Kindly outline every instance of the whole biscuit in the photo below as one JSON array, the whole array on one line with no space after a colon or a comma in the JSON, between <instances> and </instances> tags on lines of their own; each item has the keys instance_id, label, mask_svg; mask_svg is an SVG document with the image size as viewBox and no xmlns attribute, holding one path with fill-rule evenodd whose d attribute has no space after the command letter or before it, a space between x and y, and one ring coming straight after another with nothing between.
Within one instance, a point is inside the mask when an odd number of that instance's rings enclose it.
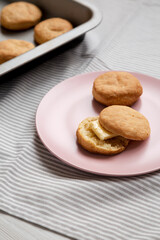
<instances>
[{"instance_id":1,"label":"whole biscuit","mask_svg":"<svg viewBox=\"0 0 160 240\"><path fill-rule=\"evenodd\" d=\"M99 120L102 126L106 129L125 138L132 140L144 140L148 138L150 134L150 126L148 120L139 112L129 107L125 106L114 105L106 108L101 111L99 118Z\"/></svg>"},{"instance_id":2,"label":"whole biscuit","mask_svg":"<svg viewBox=\"0 0 160 240\"><path fill-rule=\"evenodd\" d=\"M39 44L41 44L45 42L55 38L69 31L73 28L72 24L68 21L64 19L60 18L52 18L45 20L36 25L34 29L34 35L35 41Z\"/></svg>"},{"instance_id":3,"label":"whole biscuit","mask_svg":"<svg viewBox=\"0 0 160 240\"><path fill-rule=\"evenodd\" d=\"M9 39L10 40L5 40L0 42L0 64L1 64L9 60L26 52L34 48L35 46L31 43L23 40Z\"/></svg>"},{"instance_id":4,"label":"whole biscuit","mask_svg":"<svg viewBox=\"0 0 160 240\"><path fill-rule=\"evenodd\" d=\"M111 155L119 153L125 150L129 142L129 140L124 138L120 136L115 137L111 139L105 140L100 140L94 133L91 129L90 126L90 122L94 121L98 119L98 117L89 117L85 119L79 124L76 134L77 134L77 140L78 142L82 147L90 152L95 153L107 155Z\"/></svg>"},{"instance_id":5,"label":"whole biscuit","mask_svg":"<svg viewBox=\"0 0 160 240\"><path fill-rule=\"evenodd\" d=\"M95 99L99 102L103 104L108 106L113 105L125 105L130 106L135 102L136 102L141 95L143 91L142 87L138 79L131 74L127 72L117 72L111 71L113 72L108 72L101 75L96 78L93 84L93 87L92 92Z\"/></svg>"},{"instance_id":6,"label":"whole biscuit","mask_svg":"<svg viewBox=\"0 0 160 240\"><path fill-rule=\"evenodd\" d=\"M1 16L1 25L5 28L11 30L22 30L27 29L31 27L36 25L40 20L42 16L42 12L41 11L38 7L33 4L26 2L15 2L6 6L2 9Z\"/></svg>"}]
</instances>

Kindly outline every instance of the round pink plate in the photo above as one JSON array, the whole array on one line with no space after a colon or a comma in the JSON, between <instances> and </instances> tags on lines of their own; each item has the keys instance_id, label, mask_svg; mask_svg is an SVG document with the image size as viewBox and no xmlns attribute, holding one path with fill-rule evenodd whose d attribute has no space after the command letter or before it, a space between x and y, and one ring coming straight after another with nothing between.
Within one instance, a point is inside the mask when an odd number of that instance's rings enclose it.
<instances>
[{"instance_id":1,"label":"round pink plate","mask_svg":"<svg viewBox=\"0 0 160 240\"><path fill-rule=\"evenodd\" d=\"M118 176L122 176L137 175L146 173L160 169L160 89L160 80L144 75L137 73L131 73L139 79L143 87L143 94L137 102L132 107L146 116L149 121L151 128L151 135L148 140L140 142L131 141L125 151L115 156L103 156L90 153L84 150L77 144L76 137L76 131L80 122L87 117L97 116L104 107L104 106L95 101L92 96L92 85L95 78L105 72L94 72L73 77L64 81L53 88L48 92L42 100L38 108L36 116L36 125L39 136L43 143L48 149L52 153L58 158L68 164L85 171L91 172L96 174Z\"/></svg>"}]
</instances>

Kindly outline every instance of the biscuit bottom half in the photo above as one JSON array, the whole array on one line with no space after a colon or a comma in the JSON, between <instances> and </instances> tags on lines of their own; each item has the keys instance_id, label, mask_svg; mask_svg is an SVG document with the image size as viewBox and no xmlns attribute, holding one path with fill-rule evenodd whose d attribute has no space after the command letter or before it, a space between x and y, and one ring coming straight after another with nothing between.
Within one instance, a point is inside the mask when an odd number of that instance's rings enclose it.
<instances>
[{"instance_id":1,"label":"biscuit bottom half","mask_svg":"<svg viewBox=\"0 0 160 240\"><path fill-rule=\"evenodd\" d=\"M82 147L90 152L95 153L107 155L113 155L121 152L125 150L129 142L129 140L123 137L119 136L106 140L100 140L95 134L92 130L90 126L90 123L97 120L99 118L97 117L90 117L88 118L87 118L80 123L76 133L77 135L77 140L78 142Z\"/></svg>"}]
</instances>

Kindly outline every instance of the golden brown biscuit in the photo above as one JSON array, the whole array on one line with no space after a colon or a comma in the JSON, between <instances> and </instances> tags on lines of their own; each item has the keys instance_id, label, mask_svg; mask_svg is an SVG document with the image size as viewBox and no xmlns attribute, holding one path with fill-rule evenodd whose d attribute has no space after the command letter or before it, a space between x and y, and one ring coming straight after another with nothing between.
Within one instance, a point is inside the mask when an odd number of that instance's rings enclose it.
<instances>
[{"instance_id":1,"label":"golden brown biscuit","mask_svg":"<svg viewBox=\"0 0 160 240\"><path fill-rule=\"evenodd\" d=\"M106 108L102 110L99 117L99 121L102 126L106 129L125 138L132 140L144 140L148 138L150 134L150 126L148 121L142 114L135 110L129 107L125 106L114 105Z\"/></svg>"},{"instance_id":2,"label":"golden brown biscuit","mask_svg":"<svg viewBox=\"0 0 160 240\"><path fill-rule=\"evenodd\" d=\"M103 74L96 78L93 84L93 87L92 92L95 99L99 102L103 104L108 106L113 105L125 105L129 106L136 102L141 95L143 91L142 87L138 79L131 74L127 72L117 72L111 71L113 72L108 72Z\"/></svg>"},{"instance_id":3,"label":"golden brown biscuit","mask_svg":"<svg viewBox=\"0 0 160 240\"><path fill-rule=\"evenodd\" d=\"M35 46L31 43L26 41L13 39L8 39L10 40L5 40L0 42L0 64L1 64L9 60L26 52L34 48Z\"/></svg>"},{"instance_id":4,"label":"golden brown biscuit","mask_svg":"<svg viewBox=\"0 0 160 240\"><path fill-rule=\"evenodd\" d=\"M72 24L68 21L64 19L60 18L52 18L45 20L36 25L34 31L34 35L35 41L39 44L41 44L45 42L55 38L69 31L73 28Z\"/></svg>"},{"instance_id":5,"label":"golden brown biscuit","mask_svg":"<svg viewBox=\"0 0 160 240\"><path fill-rule=\"evenodd\" d=\"M40 20L42 16L42 12L41 11L38 7L33 4L26 2L15 2L6 6L2 9L1 16L1 25L5 28L11 30L22 30L27 29L31 27L36 25Z\"/></svg>"},{"instance_id":6,"label":"golden brown biscuit","mask_svg":"<svg viewBox=\"0 0 160 240\"><path fill-rule=\"evenodd\" d=\"M80 123L78 128L77 131L77 138L78 142L82 147L90 152L108 155L111 155L119 153L123 151L124 151L128 144L129 140L126 139L120 136L112 138L113 139L104 140L100 140L94 133L91 129L90 127L90 123L98 119L98 117L91 117L87 118Z\"/></svg>"}]
</instances>

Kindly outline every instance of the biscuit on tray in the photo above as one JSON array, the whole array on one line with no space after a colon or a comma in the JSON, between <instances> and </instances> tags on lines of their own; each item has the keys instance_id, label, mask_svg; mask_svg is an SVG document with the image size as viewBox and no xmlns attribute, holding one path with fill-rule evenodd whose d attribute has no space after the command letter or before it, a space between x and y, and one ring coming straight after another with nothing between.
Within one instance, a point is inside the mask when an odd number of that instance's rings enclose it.
<instances>
[{"instance_id":1,"label":"biscuit on tray","mask_svg":"<svg viewBox=\"0 0 160 240\"><path fill-rule=\"evenodd\" d=\"M39 44L41 44L57 37L69 31L73 28L72 24L68 21L64 19L60 18L51 18L46 20L45 20L36 25L34 29L34 37L35 41Z\"/></svg>"},{"instance_id":2,"label":"biscuit on tray","mask_svg":"<svg viewBox=\"0 0 160 240\"><path fill-rule=\"evenodd\" d=\"M7 61L24 53L34 48L35 46L31 43L23 40L9 39L10 40L5 40L0 42L0 64L1 64Z\"/></svg>"},{"instance_id":3,"label":"biscuit on tray","mask_svg":"<svg viewBox=\"0 0 160 240\"><path fill-rule=\"evenodd\" d=\"M14 2L4 7L1 12L1 25L5 28L11 30L24 30L36 25L40 20L42 16L42 12L41 11L38 7L33 4L26 2Z\"/></svg>"},{"instance_id":4,"label":"biscuit on tray","mask_svg":"<svg viewBox=\"0 0 160 240\"><path fill-rule=\"evenodd\" d=\"M135 102L136 102L141 95L143 91L143 89L138 79L131 74L127 72L119 72L114 71L110 72L107 72L99 76L94 80L92 92L95 99L99 102L107 106L114 105L125 105L130 106Z\"/></svg>"}]
</instances>

